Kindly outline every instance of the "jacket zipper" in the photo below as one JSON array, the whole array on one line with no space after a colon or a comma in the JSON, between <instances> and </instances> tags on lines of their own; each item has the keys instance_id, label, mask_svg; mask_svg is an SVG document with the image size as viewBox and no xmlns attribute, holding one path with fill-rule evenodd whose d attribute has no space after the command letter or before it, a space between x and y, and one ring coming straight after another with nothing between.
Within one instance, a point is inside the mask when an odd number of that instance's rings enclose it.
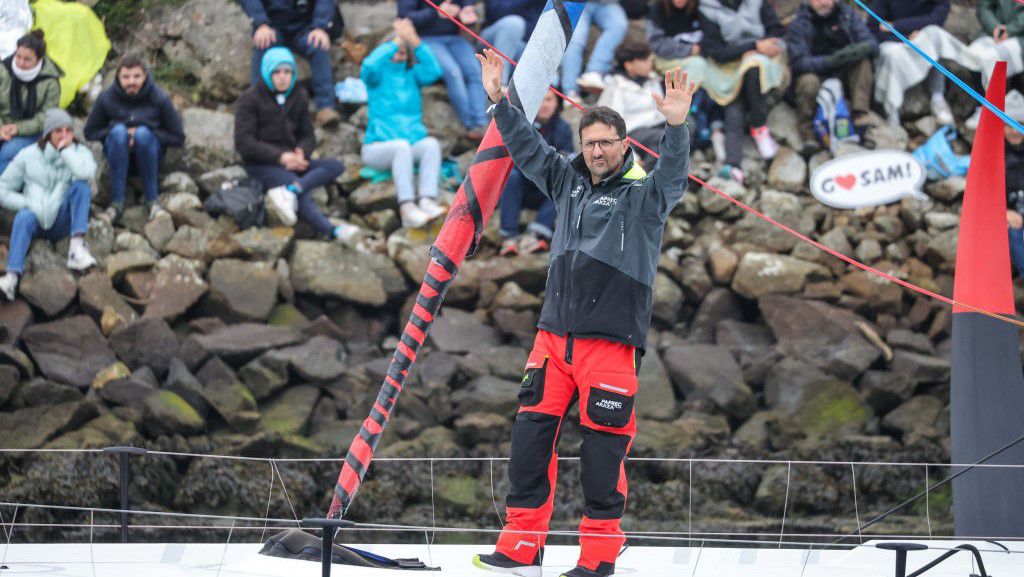
<instances>
[{"instance_id":1,"label":"jacket zipper","mask_svg":"<svg viewBox=\"0 0 1024 577\"><path fill-rule=\"evenodd\" d=\"M567 310L567 324L568 334L571 334L574 327L574 301L572 297L573 293L572 287L575 268L576 259L581 249L582 241L582 218L585 207L588 201L593 195L593 188L589 194L584 194L582 197L576 225L577 242L570 263L566 294L566 299L568 303Z\"/></svg>"}]
</instances>

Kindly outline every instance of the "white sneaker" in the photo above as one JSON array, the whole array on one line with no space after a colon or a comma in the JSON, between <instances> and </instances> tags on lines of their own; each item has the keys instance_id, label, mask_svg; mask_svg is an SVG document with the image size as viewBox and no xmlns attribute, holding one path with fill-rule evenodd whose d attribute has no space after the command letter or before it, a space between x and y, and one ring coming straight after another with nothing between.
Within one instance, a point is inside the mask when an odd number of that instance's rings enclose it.
<instances>
[{"instance_id":1,"label":"white sneaker","mask_svg":"<svg viewBox=\"0 0 1024 577\"><path fill-rule=\"evenodd\" d=\"M400 207L400 216L403 227L408 228L421 228L428 223L430 219L427 214L423 212L415 202L405 202Z\"/></svg>"},{"instance_id":2,"label":"white sneaker","mask_svg":"<svg viewBox=\"0 0 1024 577\"><path fill-rule=\"evenodd\" d=\"M15 300L16 291L19 279L19 275L9 272L0 278L0 296L3 296L6 300L11 301Z\"/></svg>"},{"instance_id":3,"label":"white sneaker","mask_svg":"<svg viewBox=\"0 0 1024 577\"><path fill-rule=\"evenodd\" d=\"M159 203L154 202L150 207L149 214L149 221L152 221L164 215L169 215L166 210L163 209Z\"/></svg>"},{"instance_id":4,"label":"white sneaker","mask_svg":"<svg viewBox=\"0 0 1024 577\"><path fill-rule=\"evenodd\" d=\"M767 126L763 126L756 128L752 128L750 133L755 141L758 150L763 159L770 160L774 158L778 153L779 149L778 145L773 139Z\"/></svg>"},{"instance_id":5,"label":"white sneaker","mask_svg":"<svg viewBox=\"0 0 1024 577\"><path fill-rule=\"evenodd\" d=\"M582 89L589 92L595 92L602 91L606 88L601 73L591 71L585 73L578 78L577 85Z\"/></svg>"},{"instance_id":6,"label":"white sneaker","mask_svg":"<svg viewBox=\"0 0 1024 577\"><path fill-rule=\"evenodd\" d=\"M714 155L717 162L720 163L724 163L726 159L726 138L723 130L717 129L712 131L711 138L710 138Z\"/></svg>"},{"instance_id":7,"label":"white sneaker","mask_svg":"<svg viewBox=\"0 0 1024 577\"><path fill-rule=\"evenodd\" d=\"M445 214L446 213L446 209L437 203L434 198L426 197L420 199L417 206L431 221Z\"/></svg>"},{"instance_id":8,"label":"white sneaker","mask_svg":"<svg viewBox=\"0 0 1024 577\"><path fill-rule=\"evenodd\" d=\"M70 248L68 253L67 266L70 269L76 271L83 271L89 269L98 263L87 247L83 245L79 248Z\"/></svg>"},{"instance_id":9,"label":"white sneaker","mask_svg":"<svg viewBox=\"0 0 1024 577\"><path fill-rule=\"evenodd\" d=\"M944 96L937 94L932 96L931 103L933 112L940 125L944 126L953 124L955 121L950 107Z\"/></svg>"},{"instance_id":10,"label":"white sneaker","mask_svg":"<svg viewBox=\"0 0 1024 577\"><path fill-rule=\"evenodd\" d=\"M268 190L266 194L266 207L268 211L285 226L289 227L294 226L297 221L297 196L283 186L279 186Z\"/></svg>"},{"instance_id":11,"label":"white sneaker","mask_svg":"<svg viewBox=\"0 0 1024 577\"><path fill-rule=\"evenodd\" d=\"M335 240L343 244L352 245L354 240L359 236L362 231L360 227L344 221L337 222L334 230Z\"/></svg>"}]
</instances>

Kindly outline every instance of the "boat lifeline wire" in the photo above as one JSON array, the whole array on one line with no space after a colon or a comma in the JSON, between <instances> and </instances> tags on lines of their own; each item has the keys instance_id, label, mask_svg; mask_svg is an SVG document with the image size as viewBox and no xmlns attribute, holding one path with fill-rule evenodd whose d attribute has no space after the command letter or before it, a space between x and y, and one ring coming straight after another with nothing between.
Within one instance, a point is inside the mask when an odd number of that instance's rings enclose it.
<instances>
[{"instance_id":1,"label":"boat lifeline wire","mask_svg":"<svg viewBox=\"0 0 1024 577\"><path fill-rule=\"evenodd\" d=\"M956 306L1024 328L1024 321L1005 315L989 311L945 296L926 289L863 263L822 244L766 215L722 191L690 172L689 179L733 204L806 243L868 273L878 276L912 291L952 306ZM1024 127L1007 116L984 97L971 89L958 78L929 58L917 47L904 37L898 36L921 54L964 89L977 101L991 110L996 110L1001 118L1023 133ZM516 62L496 49L474 31L456 19L450 19L454 24L484 46L491 50L513 65L518 65ZM583 106L552 86L549 90L579 110L585 110ZM661 156L642 144L627 136L629 142L656 158ZM441 14L443 18L449 18L433 0L423 0ZM870 14L884 24L889 25L874 14ZM859 0L852 0L863 6Z\"/></svg>"}]
</instances>

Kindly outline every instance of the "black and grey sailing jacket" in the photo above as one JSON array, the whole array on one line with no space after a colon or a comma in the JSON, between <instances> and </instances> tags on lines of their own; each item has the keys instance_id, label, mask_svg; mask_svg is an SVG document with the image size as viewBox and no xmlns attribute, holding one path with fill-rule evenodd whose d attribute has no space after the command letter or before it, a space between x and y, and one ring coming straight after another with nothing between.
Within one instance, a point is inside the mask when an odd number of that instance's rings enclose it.
<instances>
[{"instance_id":1,"label":"black and grey sailing jacket","mask_svg":"<svg viewBox=\"0 0 1024 577\"><path fill-rule=\"evenodd\" d=\"M661 158L649 175L635 162L633 152L628 150L622 170L594 185L581 153L569 161L546 143L521 111L504 99L493 109L493 116L515 166L556 204L558 216L551 247L550 263L543 306L537 327L562 336L571 335L578 338L600 338L644 349L651 319L653 287L666 219L685 192L689 163L689 135L686 126L667 126L660 145Z\"/></svg>"}]
</instances>

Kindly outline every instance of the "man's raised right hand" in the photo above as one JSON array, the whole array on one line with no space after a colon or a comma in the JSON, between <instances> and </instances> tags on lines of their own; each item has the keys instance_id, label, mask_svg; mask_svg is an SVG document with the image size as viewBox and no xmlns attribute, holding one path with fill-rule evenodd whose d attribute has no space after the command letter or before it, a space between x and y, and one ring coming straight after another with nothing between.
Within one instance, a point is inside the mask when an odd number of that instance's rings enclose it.
<instances>
[{"instance_id":1,"label":"man's raised right hand","mask_svg":"<svg viewBox=\"0 0 1024 577\"><path fill-rule=\"evenodd\" d=\"M501 57L498 53L491 49L484 49L483 54L476 54L476 58L481 64L482 82L485 90L491 102L495 103L499 102L503 95L501 81L504 63Z\"/></svg>"}]
</instances>

